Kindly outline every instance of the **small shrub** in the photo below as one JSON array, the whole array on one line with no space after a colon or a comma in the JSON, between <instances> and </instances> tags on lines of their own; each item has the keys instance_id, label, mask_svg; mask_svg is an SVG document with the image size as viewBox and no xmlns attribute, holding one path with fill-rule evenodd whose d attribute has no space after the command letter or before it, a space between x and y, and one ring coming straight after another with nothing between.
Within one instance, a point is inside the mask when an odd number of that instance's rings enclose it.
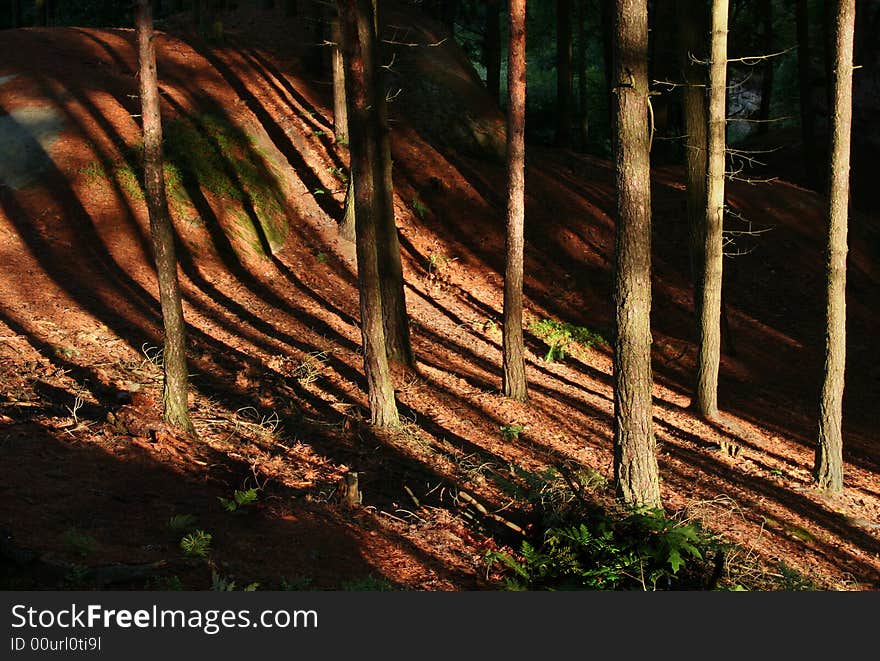
<instances>
[{"instance_id":1,"label":"small shrub","mask_svg":"<svg viewBox=\"0 0 880 661\"><path fill-rule=\"evenodd\" d=\"M428 209L420 199L418 196L414 196L411 201L411 206L413 210L420 219L424 220L427 213L428 213Z\"/></svg>"},{"instance_id":2,"label":"small shrub","mask_svg":"<svg viewBox=\"0 0 880 661\"><path fill-rule=\"evenodd\" d=\"M686 587L697 579L693 576L684 577L683 569L690 560L703 560L709 541L695 525L680 523L666 517L661 510L636 510L623 517L615 518L600 510L583 522L550 528L545 531L539 543L523 542L518 556L500 551L488 551L486 558L490 567L497 563L501 565L506 587L513 590L617 590L638 589L653 590Z\"/></svg>"},{"instance_id":3,"label":"small shrub","mask_svg":"<svg viewBox=\"0 0 880 661\"><path fill-rule=\"evenodd\" d=\"M243 491L239 490L235 490L232 500L218 496L218 499L225 510L231 512L235 512L251 505L257 501L258 497L258 488L251 488Z\"/></svg>"},{"instance_id":4,"label":"small shrub","mask_svg":"<svg viewBox=\"0 0 880 661\"><path fill-rule=\"evenodd\" d=\"M567 354L585 349L601 344L608 344L602 335L584 327L551 319L543 319L529 323L529 330L548 345L548 350L545 356L544 360L548 362L560 362L564 360Z\"/></svg>"},{"instance_id":5,"label":"small shrub","mask_svg":"<svg viewBox=\"0 0 880 661\"><path fill-rule=\"evenodd\" d=\"M525 427L519 424L507 424L500 427L500 432L506 441L513 441L518 439L520 434L524 431Z\"/></svg>"},{"instance_id":6,"label":"small shrub","mask_svg":"<svg viewBox=\"0 0 880 661\"><path fill-rule=\"evenodd\" d=\"M170 530L176 533L189 533L196 529L196 516L189 514L179 514L171 517L168 522L168 526Z\"/></svg>"},{"instance_id":7,"label":"small shrub","mask_svg":"<svg viewBox=\"0 0 880 661\"><path fill-rule=\"evenodd\" d=\"M236 582L230 577L225 577L214 571L212 571L212 584L210 588L211 591L225 591L229 592L236 591L237 587ZM248 592L256 592L259 586L259 582L253 582L244 587L241 591Z\"/></svg>"},{"instance_id":8,"label":"small shrub","mask_svg":"<svg viewBox=\"0 0 880 661\"><path fill-rule=\"evenodd\" d=\"M191 557L199 557L203 558L208 556L211 549L212 535L199 528L183 537L180 542L180 547L184 554Z\"/></svg>"}]
</instances>

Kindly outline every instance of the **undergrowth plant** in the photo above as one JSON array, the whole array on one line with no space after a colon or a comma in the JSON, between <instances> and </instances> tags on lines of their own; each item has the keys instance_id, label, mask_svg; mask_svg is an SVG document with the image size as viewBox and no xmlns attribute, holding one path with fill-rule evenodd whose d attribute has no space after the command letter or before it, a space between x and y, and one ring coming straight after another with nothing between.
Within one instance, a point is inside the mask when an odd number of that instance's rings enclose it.
<instances>
[{"instance_id":1,"label":"undergrowth plant","mask_svg":"<svg viewBox=\"0 0 880 661\"><path fill-rule=\"evenodd\" d=\"M183 537L180 542L180 547L184 554L191 557L204 558L208 556L211 549L212 535L201 529L197 529Z\"/></svg>"},{"instance_id":2,"label":"undergrowth plant","mask_svg":"<svg viewBox=\"0 0 880 661\"><path fill-rule=\"evenodd\" d=\"M500 432L506 441L514 441L518 439L520 434L524 431L525 427L519 424L507 424L500 427Z\"/></svg>"},{"instance_id":3,"label":"undergrowth plant","mask_svg":"<svg viewBox=\"0 0 880 661\"><path fill-rule=\"evenodd\" d=\"M258 500L258 488L250 488L246 490L235 490L232 499L220 497L218 499L225 510L229 512L236 512L248 507Z\"/></svg>"},{"instance_id":4,"label":"undergrowth plant","mask_svg":"<svg viewBox=\"0 0 880 661\"><path fill-rule=\"evenodd\" d=\"M518 553L490 550L485 557L489 567L500 566L505 587L512 590L633 590L701 589L713 581L706 578L708 570L704 561L714 548L712 540L697 525L682 523L666 517L660 509L638 509L621 516L615 516L598 508L582 521L546 528L536 541L523 541Z\"/></svg>"},{"instance_id":5,"label":"undergrowth plant","mask_svg":"<svg viewBox=\"0 0 880 661\"><path fill-rule=\"evenodd\" d=\"M230 577L223 576L214 570L212 570L212 584L210 588L211 591L231 592L237 590L237 582ZM242 588L242 592L256 592L260 585L259 582L253 582Z\"/></svg>"},{"instance_id":6,"label":"undergrowth plant","mask_svg":"<svg viewBox=\"0 0 880 661\"><path fill-rule=\"evenodd\" d=\"M548 350L543 360L549 362L560 362L564 360L567 354L577 353L594 346L602 344L608 344L607 340L600 334L584 327L552 319L540 319L529 323L529 330L548 345Z\"/></svg>"},{"instance_id":7,"label":"undergrowth plant","mask_svg":"<svg viewBox=\"0 0 880 661\"><path fill-rule=\"evenodd\" d=\"M189 533L196 529L197 518L191 514L178 514L171 517L168 522L168 526L171 531L177 533Z\"/></svg>"}]
</instances>

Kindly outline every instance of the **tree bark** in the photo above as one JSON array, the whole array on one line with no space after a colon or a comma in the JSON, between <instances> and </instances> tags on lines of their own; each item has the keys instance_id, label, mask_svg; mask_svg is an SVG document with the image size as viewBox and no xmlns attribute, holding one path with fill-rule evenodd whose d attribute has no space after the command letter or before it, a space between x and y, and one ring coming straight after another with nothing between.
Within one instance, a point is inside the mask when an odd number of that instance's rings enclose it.
<instances>
[{"instance_id":1,"label":"tree bark","mask_svg":"<svg viewBox=\"0 0 880 661\"><path fill-rule=\"evenodd\" d=\"M647 61L648 33L647 0L617 0L614 37L615 122L616 128L615 163L617 194L617 222L614 278L615 286L614 408L615 412L614 470L618 496L627 504L660 507L659 479L652 422L652 382L650 312L651 306L651 212Z\"/></svg>"},{"instance_id":2,"label":"tree bark","mask_svg":"<svg viewBox=\"0 0 880 661\"><path fill-rule=\"evenodd\" d=\"M381 213L381 197L376 187L381 184L382 172L380 151L379 120L376 114L376 98L375 79L370 74L370 62L376 62L375 42L371 37L362 42L363 37L374 33L373 10L371 0L337 0L341 27L349 124L351 167L355 206L356 230L356 248L364 361L372 423L380 428L400 425L385 346L381 288L377 252L377 227Z\"/></svg>"},{"instance_id":3,"label":"tree bark","mask_svg":"<svg viewBox=\"0 0 880 661\"><path fill-rule=\"evenodd\" d=\"M557 71L557 103L555 144L559 147L568 148L571 144L572 105L572 30L571 17L572 11L571 0L556 0Z\"/></svg>"},{"instance_id":4,"label":"tree bark","mask_svg":"<svg viewBox=\"0 0 880 661\"><path fill-rule=\"evenodd\" d=\"M343 218L339 225L338 230L340 237L350 242L354 242L356 239L355 204L353 178L353 173L350 168L349 177L344 203Z\"/></svg>"},{"instance_id":5,"label":"tree bark","mask_svg":"<svg viewBox=\"0 0 880 661\"><path fill-rule=\"evenodd\" d=\"M807 0L797 0L796 5L797 50L798 62L800 117L801 131L803 146L803 156L807 185L813 187L818 186L818 172L816 160L816 142L814 116L815 111L812 90L812 74L808 3Z\"/></svg>"},{"instance_id":6,"label":"tree bark","mask_svg":"<svg viewBox=\"0 0 880 661\"><path fill-rule=\"evenodd\" d=\"M379 61L380 25L377 0L373 0L374 16L374 31L369 35L363 35L362 40L369 38L375 43L372 52L376 53L370 65L375 93L376 116L379 124L381 178L378 183L380 196L381 212L377 225L377 254L381 285L382 305L386 350L389 361L410 368L415 367L415 359L412 351L399 241L394 208L393 163L391 149L391 136L384 82Z\"/></svg>"},{"instance_id":7,"label":"tree bark","mask_svg":"<svg viewBox=\"0 0 880 661\"><path fill-rule=\"evenodd\" d=\"M338 18L331 18L331 38L334 43L332 55L333 106L334 110L334 130L336 142L344 145L348 143L348 124L346 103L344 70L341 47L341 32Z\"/></svg>"},{"instance_id":8,"label":"tree bark","mask_svg":"<svg viewBox=\"0 0 880 661\"><path fill-rule=\"evenodd\" d=\"M846 344L846 309L845 302L849 185L850 154L852 112L852 85L855 0L838 0L834 23L834 60L832 74L833 102L831 121L830 162L828 170L829 184L827 216L828 221L826 330L824 375L819 408L819 429L814 468L814 478L817 486L833 493L843 493L842 424L842 402L844 387Z\"/></svg>"},{"instance_id":9,"label":"tree bark","mask_svg":"<svg viewBox=\"0 0 880 661\"><path fill-rule=\"evenodd\" d=\"M700 275L700 298L697 311L698 327L698 350L693 408L700 417L713 418L718 414L717 395L721 348L721 307L723 264L723 226L725 199L725 165L727 74L728 0L714 0L712 6L712 29L709 74L708 135L708 155L706 191L707 204L703 226L702 269Z\"/></svg>"},{"instance_id":10,"label":"tree bark","mask_svg":"<svg viewBox=\"0 0 880 661\"><path fill-rule=\"evenodd\" d=\"M526 94L526 0L510 0L509 25L507 147L507 212L506 261L503 302L503 362L502 391L505 396L518 401L524 401L528 398L522 326L523 316L523 269L524 247L525 185L524 175L525 157L524 137Z\"/></svg>"},{"instance_id":11,"label":"tree bark","mask_svg":"<svg viewBox=\"0 0 880 661\"><path fill-rule=\"evenodd\" d=\"M144 148L144 182L157 275L165 335L163 358L164 385L163 390L164 418L168 424L189 433L195 431L188 412L188 373L186 355L186 332L177 269L173 230L166 195L163 169L162 132L153 28L150 0L138 0L136 24L139 61L139 80L142 109Z\"/></svg>"},{"instance_id":12,"label":"tree bark","mask_svg":"<svg viewBox=\"0 0 880 661\"><path fill-rule=\"evenodd\" d=\"M760 105L757 118L759 122L757 128L757 134L766 134L769 128L769 124L774 73L774 58L768 57L764 63ZM760 8L762 27L762 43L764 54L768 55L773 52L773 13L771 0L760 0Z\"/></svg>"},{"instance_id":13,"label":"tree bark","mask_svg":"<svg viewBox=\"0 0 880 661\"><path fill-rule=\"evenodd\" d=\"M693 300L696 320L695 327L697 342L699 344L699 332L700 308L702 300L702 275L704 267L705 224L707 203L706 189L708 166L708 148L707 139L708 121L706 97L707 77L703 65L697 64L695 60L705 60L706 35L708 35L707 18L702 0L680 0L677 4L682 72L686 85L683 89L682 100L684 127L686 136L685 163L688 226L690 235L691 272L693 284Z\"/></svg>"},{"instance_id":14,"label":"tree bark","mask_svg":"<svg viewBox=\"0 0 880 661\"><path fill-rule=\"evenodd\" d=\"M487 71L486 80L487 89L497 103L500 96L501 58L502 51L501 47L500 6L499 0L486 0L486 14L485 37L483 48L484 65Z\"/></svg>"}]
</instances>

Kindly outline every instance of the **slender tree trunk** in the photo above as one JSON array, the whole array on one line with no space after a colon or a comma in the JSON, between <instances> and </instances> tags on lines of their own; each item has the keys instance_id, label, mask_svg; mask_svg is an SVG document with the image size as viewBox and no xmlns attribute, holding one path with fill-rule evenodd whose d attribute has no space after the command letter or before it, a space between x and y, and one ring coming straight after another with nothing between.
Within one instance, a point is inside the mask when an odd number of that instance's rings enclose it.
<instances>
[{"instance_id":1,"label":"slender tree trunk","mask_svg":"<svg viewBox=\"0 0 880 661\"><path fill-rule=\"evenodd\" d=\"M506 262L503 303L503 364L502 391L505 396L518 401L524 401L528 398L522 326L523 320L523 284L525 185L524 175L525 155L524 129L525 125L526 83L526 0L510 0L509 17L508 92L507 141L507 211Z\"/></svg>"},{"instance_id":2,"label":"slender tree trunk","mask_svg":"<svg viewBox=\"0 0 880 661\"><path fill-rule=\"evenodd\" d=\"M843 489L842 426L846 339L846 313L845 302L850 153L852 113L852 85L855 0L838 0L834 23L834 62L832 74L833 102L831 121L830 161L829 167L827 269L828 274L826 320L825 364L819 411L819 430L814 469L814 478L818 486L833 493L841 493Z\"/></svg>"},{"instance_id":3,"label":"slender tree trunk","mask_svg":"<svg viewBox=\"0 0 880 661\"><path fill-rule=\"evenodd\" d=\"M723 226L725 199L725 166L727 71L728 0L714 0L712 6L712 30L709 74L707 200L703 237L702 266L698 312L698 349L696 383L693 408L702 418L714 418L718 412L717 397L721 347L721 310L723 255Z\"/></svg>"},{"instance_id":4,"label":"slender tree trunk","mask_svg":"<svg viewBox=\"0 0 880 661\"><path fill-rule=\"evenodd\" d=\"M699 339L700 309L702 302L702 277L704 266L705 226L707 203L706 190L708 166L708 148L707 139L708 121L706 97L707 78L704 66L694 60L705 60L708 30L705 4L700 0L680 0L677 4L682 72L686 85L683 90L682 100L684 127L686 136L685 167L687 195L687 212L690 237L691 271L693 286L693 298L696 322L695 327L698 345Z\"/></svg>"},{"instance_id":5,"label":"slender tree trunk","mask_svg":"<svg viewBox=\"0 0 880 661\"><path fill-rule=\"evenodd\" d=\"M379 63L380 25L377 0L373 0L375 30L369 35L362 35L362 44L367 37L373 41L375 47L368 49L375 54L369 66L375 91L376 114L379 124L381 178L378 182L381 212L377 224L377 251L378 265L381 283L382 308L386 350L389 361L407 367L415 367L415 359L412 351L399 241L394 209L393 164L391 150L391 139L385 88Z\"/></svg>"},{"instance_id":6,"label":"slender tree trunk","mask_svg":"<svg viewBox=\"0 0 880 661\"><path fill-rule=\"evenodd\" d=\"M331 20L331 38L334 43L332 54L332 69L334 116L334 130L336 142L342 144L348 144L348 126L345 87L344 70L341 47L341 32L338 18L334 16Z\"/></svg>"},{"instance_id":7,"label":"slender tree trunk","mask_svg":"<svg viewBox=\"0 0 880 661\"><path fill-rule=\"evenodd\" d=\"M577 32L576 65L578 81L578 100L577 139L579 150L586 151L589 137L589 120L587 106L587 95L586 34L585 22L586 16L586 0L577 0Z\"/></svg>"},{"instance_id":8,"label":"slender tree trunk","mask_svg":"<svg viewBox=\"0 0 880 661\"><path fill-rule=\"evenodd\" d=\"M763 74L760 105L759 105L757 134L767 134L770 116L774 73L774 58L767 58L763 66ZM773 52L773 16L771 0L760 0L761 21L763 26L762 44L765 55Z\"/></svg>"},{"instance_id":9,"label":"slender tree trunk","mask_svg":"<svg viewBox=\"0 0 880 661\"><path fill-rule=\"evenodd\" d=\"M334 115L334 129L336 142L347 146L349 139L344 67L342 51L342 35L338 17L334 16L331 20L331 37L335 45L333 49L332 64ZM339 226L340 236L347 241L354 242L356 237L355 232L355 215L354 192L350 170L344 205L344 214Z\"/></svg>"},{"instance_id":10,"label":"slender tree trunk","mask_svg":"<svg viewBox=\"0 0 880 661\"><path fill-rule=\"evenodd\" d=\"M555 140L556 146L566 148L571 146L572 102L572 27L571 23L572 5L572 0L557 0L556 4L557 64L557 107L556 118L557 122Z\"/></svg>"},{"instance_id":11,"label":"slender tree trunk","mask_svg":"<svg viewBox=\"0 0 880 661\"><path fill-rule=\"evenodd\" d=\"M499 0L486 0L486 14L485 37L483 48L484 65L487 71L486 86L493 99L497 102L500 96L501 56L500 4Z\"/></svg>"},{"instance_id":12,"label":"slender tree trunk","mask_svg":"<svg viewBox=\"0 0 880 661\"><path fill-rule=\"evenodd\" d=\"M647 0L617 0L614 37L615 122L616 128L615 161L617 196L617 219L614 279L615 287L614 407L615 413L614 470L618 496L627 504L660 507L659 477L652 423L652 386L650 317L651 301L651 213L647 62L648 30Z\"/></svg>"},{"instance_id":13,"label":"slender tree trunk","mask_svg":"<svg viewBox=\"0 0 880 661\"><path fill-rule=\"evenodd\" d=\"M353 177L353 172L350 168L349 177L344 204L343 218L339 225L338 229L340 237L350 242L354 242L356 239L355 204Z\"/></svg>"},{"instance_id":14,"label":"slender tree trunk","mask_svg":"<svg viewBox=\"0 0 880 661\"><path fill-rule=\"evenodd\" d=\"M815 187L818 183L818 173L814 115L815 111L812 90L812 76L808 2L804 0L796 0L796 22L798 47L797 51L798 57L799 91L801 130L803 145L803 157L808 185Z\"/></svg>"},{"instance_id":15,"label":"slender tree trunk","mask_svg":"<svg viewBox=\"0 0 880 661\"><path fill-rule=\"evenodd\" d=\"M163 397L165 422L191 434L194 429L188 410L188 373L186 355L186 332L178 279L173 230L166 197L163 169L162 132L152 18L150 0L138 0L136 21L139 61L139 79L142 108L144 148L144 180L165 334L163 357L164 382Z\"/></svg>"},{"instance_id":16,"label":"slender tree trunk","mask_svg":"<svg viewBox=\"0 0 880 661\"><path fill-rule=\"evenodd\" d=\"M375 62L376 57L374 39L361 40L362 36L374 34L373 9L370 0L337 0L342 35L343 57L348 108L352 180L354 192L356 225L356 248L364 361L372 423L380 427L394 427L400 423L386 353L383 323L381 288L377 254L377 226L381 212L381 199L376 187L381 181L382 173L380 151L379 120L376 114L376 89L371 84L376 82L369 74L369 62Z\"/></svg>"}]
</instances>

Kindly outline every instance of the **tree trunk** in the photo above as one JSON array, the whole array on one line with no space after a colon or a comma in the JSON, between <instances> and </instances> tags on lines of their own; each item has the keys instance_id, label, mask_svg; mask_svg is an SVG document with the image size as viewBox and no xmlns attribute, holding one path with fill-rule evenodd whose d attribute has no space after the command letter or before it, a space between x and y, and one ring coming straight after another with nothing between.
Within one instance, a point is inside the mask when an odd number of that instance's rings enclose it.
<instances>
[{"instance_id":1,"label":"tree trunk","mask_svg":"<svg viewBox=\"0 0 880 661\"><path fill-rule=\"evenodd\" d=\"M815 111L812 92L812 81L811 50L809 40L809 13L807 0L797 0L796 5L797 49L798 61L800 115L801 130L803 146L803 158L808 186L815 187L818 183L818 172L816 159L814 115Z\"/></svg>"},{"instance_id":2,"label":"tree trunk","mask_svg":"<svg viewBox=\"0 0 880 661\"><path fill-rule=\"evenodd\" d=\"M347 241L352 242L356 241L355 204L353 178L353 173L350 168L349 177L344 204L343 218L338 227L339 236Z\"/></svg>"},{"instance_id":3,"label":"tree trunk","mask_svg":"<svg viewBox=\"0 0 880 661\"><path fill-rule=\"evenodd\" d=\"M334 130L336 142L345 146L348 142L348 126L345 87L344 70L341 47L341 32L338 18L331 18L331 38L334 43L332 54L333 108L334 106Z\"/></svg>"},{"instance_id":4,"label":"tree trunk","mask_svg":"<svg viewBox=\"0 0 880 661\"><path fill-rule=\"evenodd\" d=\"M725 199L725 167L727 72L728 0L714 0L712 6L712 30L709 75L708 130L708 155L706 192L707 202L703 227L702 268L700 275L700 298L697 311L698 329L698 350L693 408L703 418L714 418L718 412L717 397L721 347L721 309L723 254L723 226Z\"/></svg>"},{"instance_id":5,"label":"tree trunk","mask_svg":"<svg viewBox=\"0 0 880 661\"><path fill-rule=\"evenodd\" d=\"M354 192L356 227L356 248L364 361L372 423L380 427L395 427L399 421L385 346L381 289L377 253L377 226L381 212L381 196L376 187L381 184L382 173L380 149L379 120L377 114L375 80L370 73L370 63L376 61L372 4L370 0L337 0L341 27L346 90L348 109L352 180Z\"/></svg>"},{"instance_id":6,"label":"tree trunk","mask_svg":"<svg viewBox=\"0 0 880 661\"><path fill-rule=\"evenodd\" d=\"M757 118L759 122L757 126L757 134L764 134L768 132L771 107L771 99L773 84L775 58L768 57L763 64L763 74L760 105ZM773 17L771 0L760 0L761 21L763 25L762 44L765 55L769 55L773 49Z\"/></svg>"},{"instance_id":7,"label":"tree trunk","mask_svg":"<svg viewBox=\"0 0 880 661\"><path fill-rule=\"evenodd\" d=\"M577 0L577 32L576 65L578 80L578 101L577 138L578 146L581 151L586 151L589 137L589 120L587 106L587 96L586 31L585 27L586 11L586 0Z\"/></svg>"},{"instance_id":8,"label":"tree trunk","mask_svg":"<svg viewBox=\"0 0 880 661\"><path fill-rule=\"evenodd\" d=\"M190 433L194 431L188 410L188 373L186 357L186 332L178 279L173 230L165 190L163 167L162 132L152 18L150 0L138 0L136 22L139 62L139 79L142 110L144 146L144 184L154 252L165 335L163 358L164 384L163 392L164 418L168 424Z\"/></svg>"},{"instance_id":9,"label":"tree trunk","mask_svg":"<svg viewBox=\"0 0 880 661\"><path fill-rule=\"evenodd\" d=\"M819 412L819 430L814 469L816 485L833 493L843 492L842 420L846 343L846 317L845 300L852 102L852 76L855 0L840 0L837 5L834 27L834 61L832 73L833 102L831 120L830 163L829 167L827 269L828 274L824 379L821 394Z\"/></svg>"},{"instance_id":10,"label":"tree trunk","mask_svg":"<svg viewBox=\"0 0 880 661\"><path fill-rule=\"evenodd\" d=\"M557 63L557 103L555 144L559 147L567 148L571 146L572 103L572 49L571 0L557 0L556 5Z\"/></svg>"},{"instance_id":11,"label":"tree trunk","mask_svg":"<svg viewBox=\"0 0 880 661\"><path fill-rule=\"evenodd\" d=\"M487 0L486 9L485 39L483 47L484 64L487 72L486 79L486 86L493 99L498 102L500 94L501 58L500 4L498 0Z\"/></svg>"},{"instance_id":12,"label":"tree trunk","mask_svg":"<svg viewBox=\"0 0 880 661\"><path fill-rule=\"evenodd\" d=\"M708 165L707 124L708 120L706 98L707 77L703 65L697 64L694 59L705 60L707 18L702 0L679 0L677 5L679 29L681 64L685 83L682 98L684 128L686 136L685 167L687 198L687 213L690 238L691 270L693 285L693 300L696 320L695 327L697 341L699 345L699 312L702 300L702 275L704 267L705 224L707 204L706 189Z\"/></svg>"},{"instance_id":13,"label":"tree trunk","mask_svg":"<svg viewBox=\"0 0 880 661\"><path fill-rule=\"evenodd\" d=\"M368 37L375 44L370 50L375 56L369 66L375 91L376 114L379 124L381 178L378 182L380 199L380 214L377 224L377 255L381 286L383 320L387 358L393 363L408 367L415 367L415 361L411 346L409 323L406 304L399 240L394 208L393 166L388 110L382 73L379 63L380 25L378 10L378 0L373 0L375 30L371 34L362 36L362 44Z\"/></svg>"},{"instance_id":14,"label":"tree trunk","mask_svg":"<svg viewBox=\"0 0 880 661\"><path fill-rule=\"evenodd\" d=\"M615 163L617 194L617 219L614 279L615 283L614 407L615 413L614 470L618 496L627 504L660 507L659 479L652 422L652 387L650 318L651 298L651 212L647 61L648 33L647 0L617 0L614 38L615 122L616 130Z\"/></svg>"},{"instance_id":15,"label":"tree trunk","mask_svg":"<svg viewBox=\"0 0 880 661\"><path fill-rule=\"evenodd\" d=\"M524 171L525 159L525 144L524 140L526 93L526 0L510 0L508 72L507 165L507 210L506 263L503 302L503 364L502 391L505 396L518 401L524 401L528 398L522 326L523 316L523 282L525 191Z\"/></svg>"}]
</instances>

